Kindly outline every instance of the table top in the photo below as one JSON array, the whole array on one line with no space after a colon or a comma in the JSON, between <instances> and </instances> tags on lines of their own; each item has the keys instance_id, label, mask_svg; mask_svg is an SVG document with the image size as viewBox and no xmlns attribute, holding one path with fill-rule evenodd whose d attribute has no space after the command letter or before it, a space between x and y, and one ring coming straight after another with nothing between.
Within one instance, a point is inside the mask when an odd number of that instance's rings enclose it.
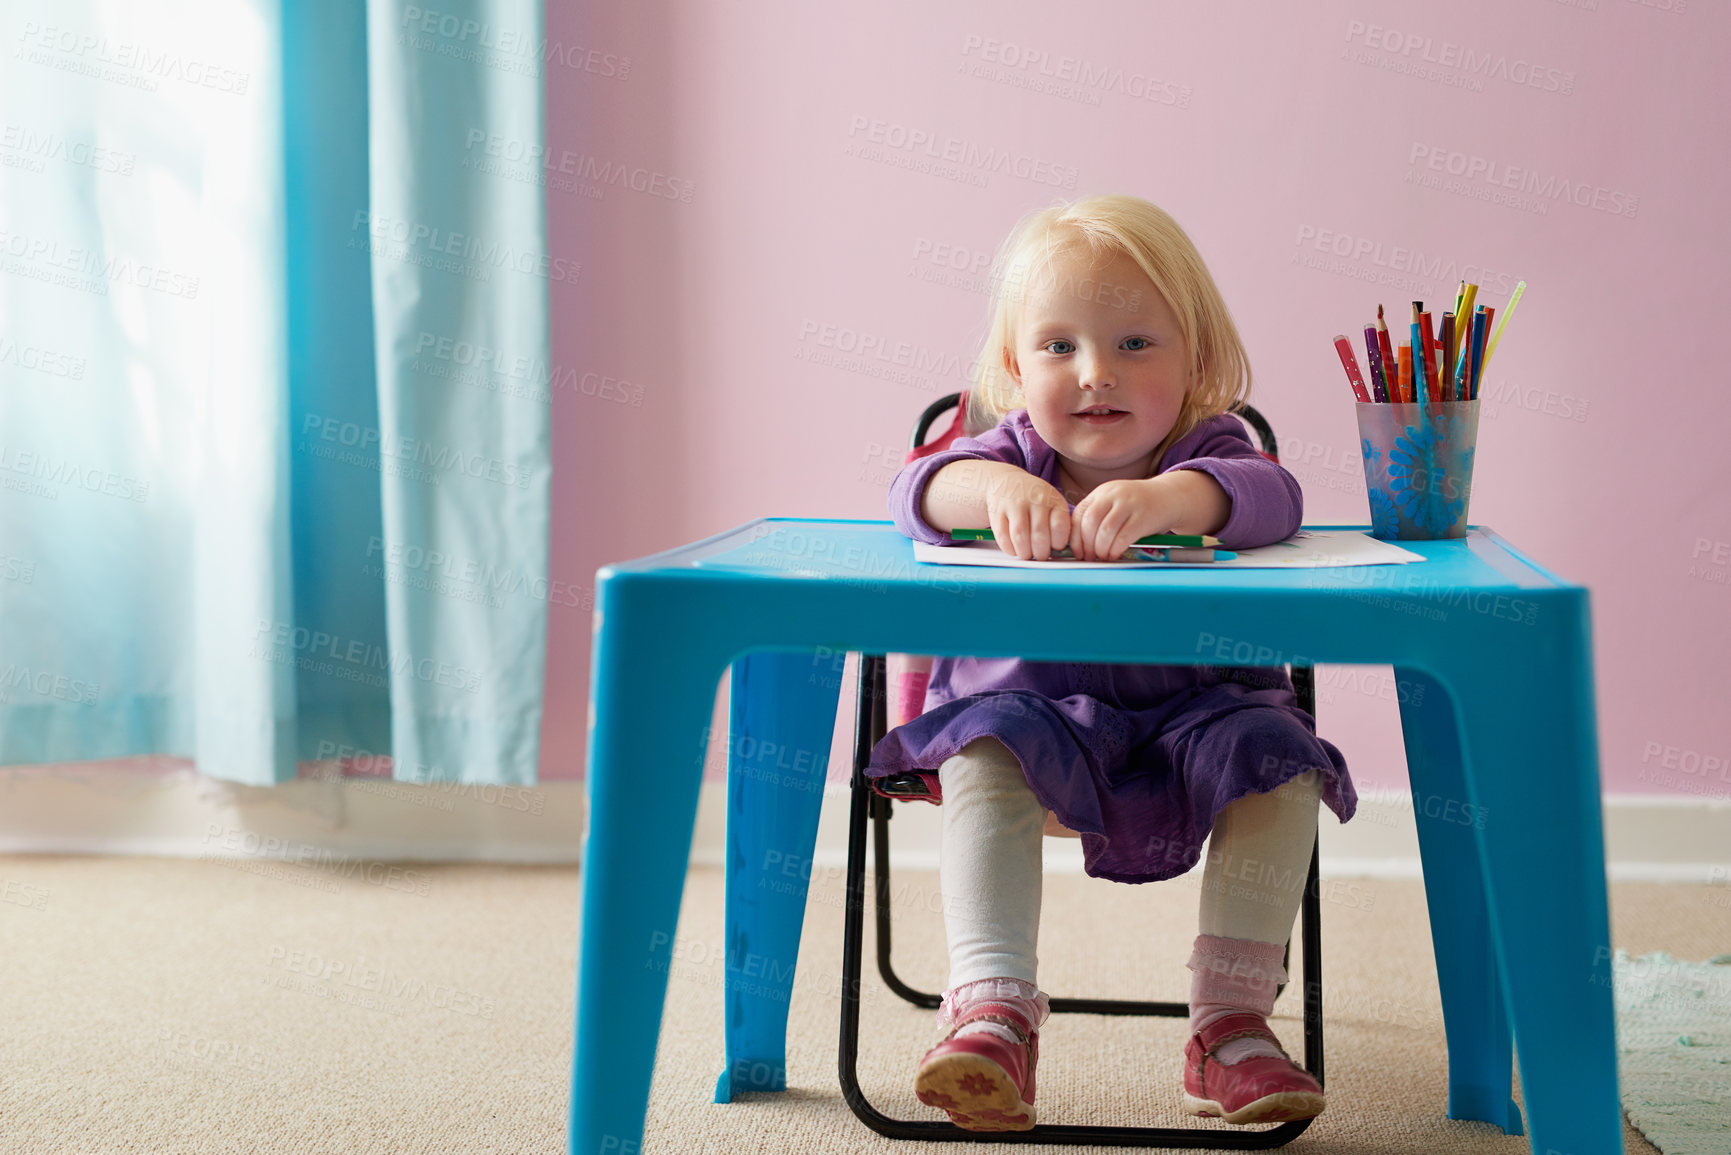
<instances>
[{"instance_id":1,"label":"table top","mask_svg":"<svg viewBox=\"0 0 1731 1155\"><path fill-rule=\"evenodd\" d=\"M1576 591L1582 588L1545 570L1487 527L1470 527L1465 539L1399 542L1426 560L1400 565L1276 569L1220 568L1199 564L1154 568L1040 571L1022 568L930 566L913 561L912 543L887 521L772 517L754 520L728 531L678 548L602 568L599 579L630 574L687 575L695 579L869 582L878 585L982 587L1029 584L1101 592L1118 589L1247 590L1300 589L1408 593L1441 590L1502 591ZM1320 525L1305 528L1369 531L1366 525Z\"/></svg>"}]
</instances>

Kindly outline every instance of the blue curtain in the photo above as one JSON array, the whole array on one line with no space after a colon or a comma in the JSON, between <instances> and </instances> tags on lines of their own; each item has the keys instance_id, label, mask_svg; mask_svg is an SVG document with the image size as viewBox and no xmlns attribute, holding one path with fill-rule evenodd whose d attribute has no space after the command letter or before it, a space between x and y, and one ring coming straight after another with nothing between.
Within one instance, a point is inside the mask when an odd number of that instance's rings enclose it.
<instances>
[{"instance_id":1,"label":"blue curtain","mask_svg":"<svg viewBox=\"0 0 1731 1155\"><path fill-rule=\"evenodd\" d=\"M398 2L61 2L7 5L0 26L9 57L0 72L0 751L0 763L38 763L161 753L193 757L202 773L256 785L288 780L302 761L389 754L398 780L523 784L535 782L544 670L549 482L548 282L576 272L547 253L542 169L541 10L537 0L473 0L428 8Z\"/></svg>"}]
</instances>

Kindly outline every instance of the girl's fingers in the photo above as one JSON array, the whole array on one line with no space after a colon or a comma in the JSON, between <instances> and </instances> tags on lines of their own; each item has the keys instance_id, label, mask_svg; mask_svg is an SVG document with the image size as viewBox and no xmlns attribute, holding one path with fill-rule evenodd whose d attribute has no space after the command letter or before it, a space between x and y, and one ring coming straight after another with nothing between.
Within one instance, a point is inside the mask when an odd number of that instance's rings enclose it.
<instances>
[{"instance_id":1,"label":"girl's fingers","mask_svg":"<svg viewBox=\"0 0 1731 1155\"><path fill-rule=\"evenodd\" d=\"M1051 536L1049 520L1042 509L1031 507L1029 511L1029 540L1031 560L1048 560L1051 550Z\"/></svg>"},{"instance_id":2,"label":"girl's fingers","mask_svg":"<svg viewBox=\"0 0 1731 1155\"><path fill-rule=\"evenodd\" d=\"M1071 533L1072 549L1080 560L1093 560L1092 541L1092 522L1094 518L1094 508L1091 495L1077 505L1071 520Z\"/></svg>"},{"instance_id":3,"label":"girl's fingers","mask_svg":"<svg viewBox=\"0 0 1731 1155\"><path fill-rule=\"evenodd\" d=\"M1070 520L1068 508L1059 505L1050 511L1049 525L1051 546L1056 550L1072 545L1070 538Z\"/></svg>"},{"instance_id":4,"label":"girl's fingers","mask_svg":"<svg viewBox=\"0 0 1731 1155\"><path fill-rule=\"evenodd\" d=\"M1009 520L1004 510L1000 509L991 513L990 518L994 539L1002 551L1013 556L1016 552L1010 528Z\"/></svg>"}]
</instances>

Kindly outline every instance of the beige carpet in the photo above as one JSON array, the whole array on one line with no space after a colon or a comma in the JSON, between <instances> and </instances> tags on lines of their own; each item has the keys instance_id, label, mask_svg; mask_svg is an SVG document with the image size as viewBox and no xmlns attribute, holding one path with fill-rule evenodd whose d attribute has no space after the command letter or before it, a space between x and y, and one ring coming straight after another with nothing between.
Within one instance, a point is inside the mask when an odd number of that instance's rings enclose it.
<instances>
[{"instance_id":1,"label":"beige carpet","mask_svg":"<svg viewBox=\"0 0 1731 1155\"><path fill-rule=\"evenodd\" d=\"M427 865L333 873L281 864L123 858L0 857L0 1152L105 1153L332 1152L563 1153L578 877L574 869ZM1478 1124L1447 1122L1443 1038L1421 889L1417 883L1336 881L1324 916L1330 1110L1288 1150L1343 1153L1524 1152L1527 1144ZM720 872L694 869L687 889L644 1147L645 1152L852 1152L926 1149L879 1138L854 1119L840 1099L835 1072L841 911L839 878L827 871L815 879L790 1026L788 1093L709 1102L722 1063ZM1054 993L1183 998L1183 954L1193 932L1195 894L1180 883L1135 888L1058 875L1048 880L1042 977ZM1178 1021L1056 1016L1044 1034L1039 1103L1047 1121L1184 1124L1174 1107L1182 1029ZM1635 955L1658 949L1695 959L1725 950L1731 926L1706 887L1625 884L1613 888L1615 942ZM932 1017L897 1000L869 979L861 1076L872 1099L890 1111L925 1117L907 1090L914 1062L931 1035ZM938 985L942 955L933 876L909 873L895 879L904 911L897 953L909 980ZM1276 1029L1295 1046L1300 1023L1281 1006ZM1654 1150L1631 1132L1629 1152Z\"/></svg>"}]
</instances>

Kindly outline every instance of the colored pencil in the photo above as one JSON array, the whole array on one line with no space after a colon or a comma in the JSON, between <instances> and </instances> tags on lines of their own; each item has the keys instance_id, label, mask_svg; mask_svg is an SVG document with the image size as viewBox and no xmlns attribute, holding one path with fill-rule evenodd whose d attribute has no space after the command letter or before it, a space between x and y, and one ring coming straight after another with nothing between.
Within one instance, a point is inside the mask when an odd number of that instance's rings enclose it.
<instances>
[{"instance_id":1,"label":"colored pencil","mask_svg":"<svg viewBox=\"0 0 1731 1155\"><path fill-rule=\"evenodd\" d=\"M1488 339L1492 331L1492 324L1497 310L1491 306L1479 305L1478 309L1483 312L1485 319L1485 326L1488 348ZM1479 393L1479 382L1483 372L1483 358L1477 370L1472 370L1474 377L1472 384L1472 397L1477 400Z\"/></svg>"},{"instance_id":2,"label":"colored pencil","mask_svg":"<svg viewBox=\"0 0 1731 1155\"><path fill-rule=\"evenodd\" d=\"M1432 401L1441 401L1437 376L1438 362L1438 349L1434 331L1431 312L1421 311L1419 319L1424 359L1424 384Z\"/></svg>"},{"instance_id":3,"label":"colored pencil","mask_svg":"<svg viewBox=\"0 0 1731 1155\"><path fill-rule=\"evenodd\" d=\"M1457 399L1453 393L1453 374L1448 370L1453 363L1456 335L1456 314L1445 311L1442 318L1438 350L1439 387L1440 399L1444 401L1452 401Z\"/></svg>"},{"instance_id":4,"label":"colored pencil","mask_svg":"<svg viewBox=\"0 0 1731 1155\"><path fill-rule=\"evenodd\" d=\"M1482 305L1474 315L1470 340L1471 368L1468 378L1470 393L1469 399L1476 399L1478 390L1478 380L1482 370L1484 349L1486 340L1485 335L1488 322L1485 310Z\"/></svg>"},{"instance_id":5,"label":"colored pencil","mask_svg":"<svg viewBox=\"0 0 1731 1155\"><path fill-rule=\"evenodd\" d=\"M1212 535L1168 534L1149 535L1139 539L1134 544L1140 546L1195 548L1211 548L1220 545L1220 539ZM951 540L962 541L995 541L993 531L989 528L957 528L950 531Z\"/></svg>"},{"instance_id":6,"label":"colored pencil","mask_svg":"<svg viewBox=\"0 0 1731 1155\"><path fill-rule=\"evenodd\" d=\"M1389 331L1385 322L1383 306L1379 302L1377 309L1376 327L1378 335L1378 341L1384 366L1385 380L1388 386L1391 401L1399 401L1398 364L1395 357Z\"/></svg>"},{"instance_id":7,"label":"colored pencil","mask_svg":"<svg viewBox=\"0 0 1731 1155\"><path fill-rule=\"evenodd\" d=\"M1412 349L1412 378L1415 402L1426 394L1425 380L1426 376L1424 360L1424 342L1418 321L1411 322L1410 340Z\"/></svg>"},{"instance_id":8,"label":"colored pencil","mask_svg":"<svg viewBox=\"0 0 1731 1155\"><path fill-rule=\"evenodd\" d=\"M1462 303L1466 289L1466 283L1463 278L1459 283L1453 311L1456 318L1460 319L1469 316L1462 312ZM1444 342L1448 356L1444 362L1445 370L1450 370L1444 374L1445 393L1448 379L1451 374L1456 350L1450 343ZM1457 320L1457 327L1460 331L1456 334L1457 340L1463 340L1466 335L1465 330L1466 322L1462 320Z\"/></svg>"},{"instance_id":9,"label":"colored pencil","mask_svg":"<svg viewBox=\"0 0 1731 1155\"><path fill-rule=\"evenodd\" d=\"M1457 322L1457 339L1460 345L1456 353L1458 360L1465 361L1468 350L1467 341L1470 335L1471 319L1474 315L1476 296L1479 286L1472 283L1465 283L1465 289L1460 308L1456 310Z\"/></svg>"},{"instance_id":10,"label":"colored pencil","mask_svg":"<svg viewBox=\"0 0 1731 1155\"><path fill-rule=\"evenodd\" d=\"M1381 354L1379 335L1374 325L1367 325L1364 330L1369 380L1375 402L1385 403L1390 400L1387 388L1386 370Z\"/></svg>"},{"instance_id":11,"label":"colored pencil","mask_svg":"<svg viewBox=\"0 0 1731 1155\"><path fill-rule=\"evenodd\" d=\"M1413 398L1413 373L1412 350L1410 343L1403 342L1399 345L1397 365L1399 392L1400 403L1410 403Z\"/></svg>"},{"instance_id":12,"label":"colored pencil","mask_svg":"<svg viewBox=\"0 0 1731 1155\"><path fill-rule=\"evenodd\" d=\"M1345 335L1337 335L1334 339L1334 343L1357 400L1361 403L1369 403L1373 399L1366 387L1349 340Z\"/></svg>"},{"instance_id":13,"label":"colored pencil","mask_svg":"<svg viewBox=\"0 0 1731 1155\"><path fill-rule=\"evenodd\" d=\"M1484 356L1484 363L1488 363L1496 349L1501 336L1509 322L1526 286L1524 280L1518 282L1508 303L1503 310L1502 319L1498 324L1494 335L1489 339Z\"/></svg>"}]
</instances>

